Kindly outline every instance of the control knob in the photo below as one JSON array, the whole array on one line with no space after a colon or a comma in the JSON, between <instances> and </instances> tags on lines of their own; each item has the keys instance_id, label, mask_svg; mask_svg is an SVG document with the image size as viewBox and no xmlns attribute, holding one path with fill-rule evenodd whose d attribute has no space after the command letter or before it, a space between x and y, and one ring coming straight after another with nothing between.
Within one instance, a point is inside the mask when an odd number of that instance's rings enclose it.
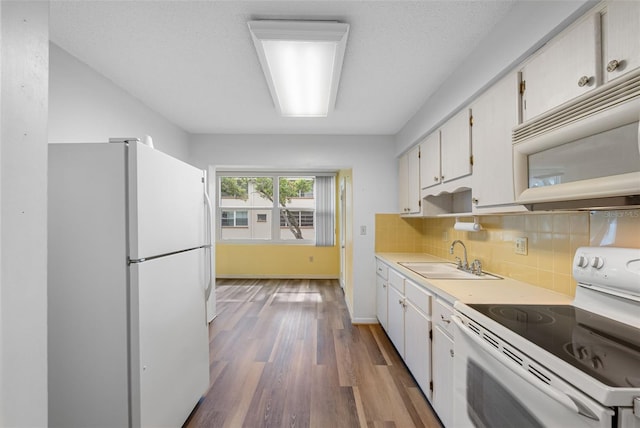
<instances>
[{"instance_id":1,"label":"control knob","mask_svg":"<svg viewBox=\"0 0 640 428\"><path fill-rule=\"evenodd\" d=\"M591 261L591 266L597 269L601 269L602 268L604 264L604 259L601 257L597 257L596 255Z\"/></svg>"},{"instance_id":2,"label":"control knob","mask_svg":"<svg viewBox=\"0 0 640 428\"><path fill-rule=\"evenodd\" d=\"M578 267L585 268L589 265L588 259L584 255L580 255L579 257L578 255L577 261L576 263Z\"/></svg>"}]
</instances>

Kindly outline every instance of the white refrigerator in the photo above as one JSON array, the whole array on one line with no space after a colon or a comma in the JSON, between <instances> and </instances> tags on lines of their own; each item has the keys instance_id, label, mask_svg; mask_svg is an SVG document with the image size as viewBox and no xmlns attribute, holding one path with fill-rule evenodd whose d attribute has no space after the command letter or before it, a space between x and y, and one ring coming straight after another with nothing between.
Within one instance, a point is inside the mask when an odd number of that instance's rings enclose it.
<instances>
[{"instance_id":1,"label":"white refrigerator","mask_svg":"<svg viewBox=\"0 0 640 428\"><path fill-rule=\"evenodd\" d=\"M134 140L120 142L49 145L48 199L48 323L49 423L53 427L180 427L209 386L209 348L206 308L206 297L213 281L211 267L210 214L207 210L204 172Z\"/></svg>"}]
</instances>

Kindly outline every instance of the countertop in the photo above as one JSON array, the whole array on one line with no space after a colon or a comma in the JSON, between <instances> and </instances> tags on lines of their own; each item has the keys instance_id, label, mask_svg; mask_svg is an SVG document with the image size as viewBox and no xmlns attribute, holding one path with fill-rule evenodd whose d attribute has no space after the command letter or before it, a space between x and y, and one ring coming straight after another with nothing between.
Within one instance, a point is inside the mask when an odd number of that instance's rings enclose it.
<instances>
[{"instance_id":1,"label":"countertop","mask_svg":"<svg viewBox=\"0 0 640 428\"><path fill-rule=\"evenodd\" d=\"M464 303L499 303L554 304L569 304L573 299L569 296L520 281L501 276L504 279L471 280L437 279L427 279L397 263L400 262L451 262L425 253L375 253L376 257L387 264L392 268L451 304L458 300Z\"/></svg>"}]
</instances>

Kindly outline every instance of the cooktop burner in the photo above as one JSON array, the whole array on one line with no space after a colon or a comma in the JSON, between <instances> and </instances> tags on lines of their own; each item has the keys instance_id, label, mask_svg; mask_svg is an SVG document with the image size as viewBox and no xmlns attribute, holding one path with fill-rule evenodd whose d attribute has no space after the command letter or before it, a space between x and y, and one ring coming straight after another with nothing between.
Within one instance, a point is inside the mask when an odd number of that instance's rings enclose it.
<instances>
[{"instance_id":1,"label":"cooktop burner","mask_svg":"<svg viewBox=\"0 0 640 428\"><path fill-rule=\"evenodd\" d=\"M611 387L640 387L640 329L570 305L519 305L467 304L472 308L547 351Z\"/></svg>"}]
</instances>

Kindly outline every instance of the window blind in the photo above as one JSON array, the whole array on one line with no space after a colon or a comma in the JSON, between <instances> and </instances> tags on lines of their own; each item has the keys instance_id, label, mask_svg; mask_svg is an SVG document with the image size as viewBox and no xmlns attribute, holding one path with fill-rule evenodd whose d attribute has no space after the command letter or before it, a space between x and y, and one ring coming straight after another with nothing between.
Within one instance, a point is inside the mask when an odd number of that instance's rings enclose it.
<instances>
[{"instance_id":1,"label":"window blind","mask_svg":"<svg viewBox=\"0 0 640 428\"><path fill-rule=\"evenodd\" d=\"M316 246L333 246L335 243L335 176L316 176Z\"/></svg>"}]
</instances>

